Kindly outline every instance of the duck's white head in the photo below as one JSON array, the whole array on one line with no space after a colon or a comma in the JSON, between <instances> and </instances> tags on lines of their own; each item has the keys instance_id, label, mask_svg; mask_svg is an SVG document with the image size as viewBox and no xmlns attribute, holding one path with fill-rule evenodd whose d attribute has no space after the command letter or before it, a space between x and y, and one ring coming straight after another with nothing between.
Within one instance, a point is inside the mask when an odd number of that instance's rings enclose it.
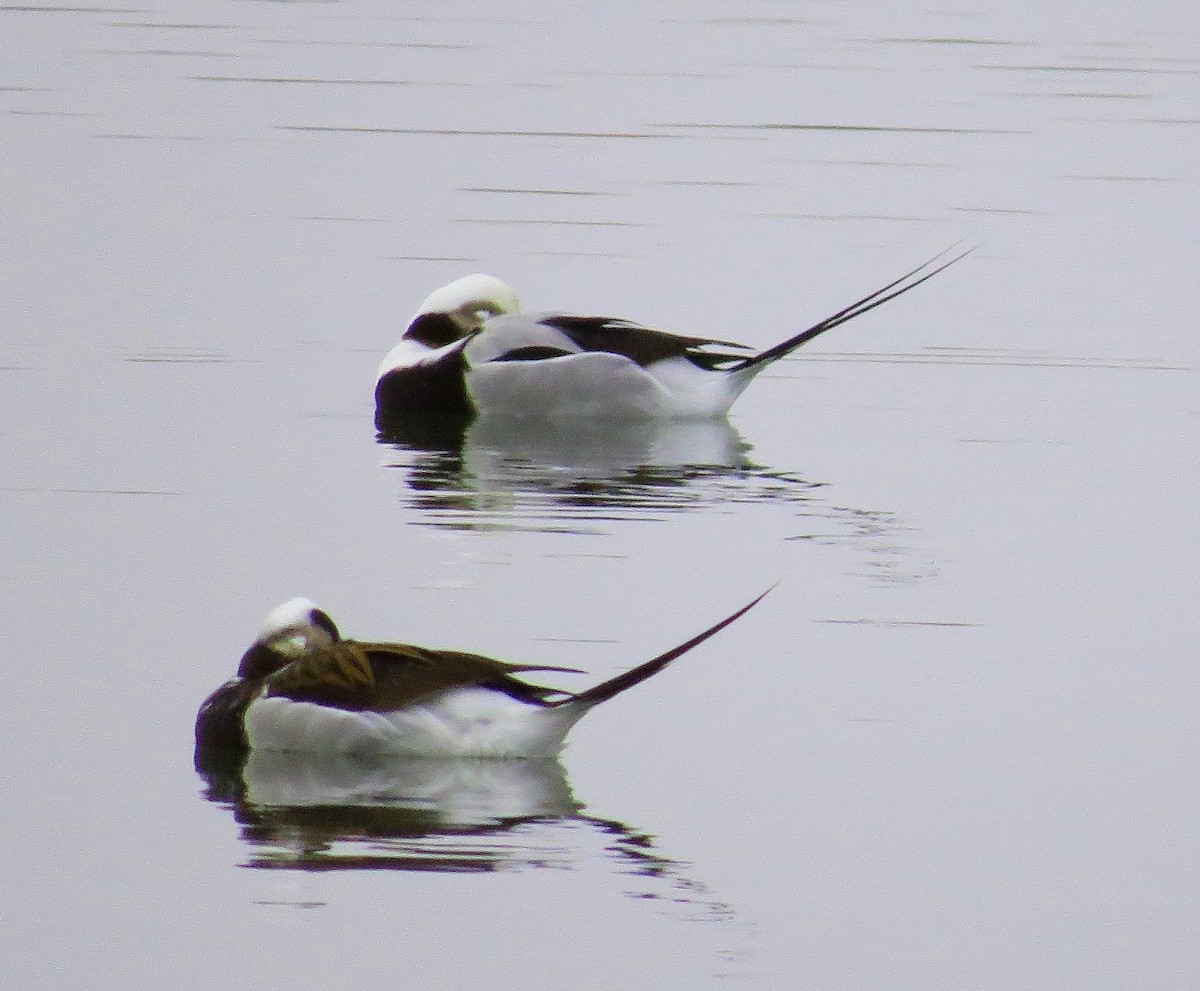
<instances>
[{"instance_id":1,"label":"duck's white head","mask_svg":"<svg viewBox=\"0 0 1200 991\"><path fill-rule=\"evenodd\" d=\"M273 609L264 619L254 643L242 657L238 672L239 678L254 678L269 675L292 661L313 651L330 646L340 640L340 634L334 621L309 598L295 597Z\"/></svg>"},{"instance_id":2,"label":"duck's white head","mask_svg":"<svg viewBox=\"0 0 1200 991\"><path fill-rule=\"evenodd\" d=\"M520 302L514 290L498 278L483 274L472 274L454 281L427 295L410 323L405 336L416 339L431 347L439 347L472 333L489 317L516 312L520 309Z\"/></svg>"}]
</instances>

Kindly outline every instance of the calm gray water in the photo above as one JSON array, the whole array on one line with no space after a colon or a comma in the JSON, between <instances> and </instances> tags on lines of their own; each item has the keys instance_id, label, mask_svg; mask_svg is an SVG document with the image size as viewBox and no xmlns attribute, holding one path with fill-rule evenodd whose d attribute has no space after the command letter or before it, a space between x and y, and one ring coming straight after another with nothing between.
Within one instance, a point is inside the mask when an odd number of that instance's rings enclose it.
<instances>
[{"instance_id":1,"label":"calm gray water","mask_svg":"<svg viewBox=\"0 0 1200 991\"><path fill-rule=\"evenodd\" d=\"M0 3L0 564L7 685L0 946L14 987L847 988L1195 988L1197 955L1197 515L1200 13L1185 3L961 5L731 2L596 5L199 2L62 2ZM313 596L357 637L404 639L588 669L590 684L685 638L779 580L760 607L670 670L587 717L558 767L253 762L242 781L201 781L191 766L191 721L201 699L231 672L266 610L295 593ZM374 368L427 291L472 270L510 281L528 305L624 315L674 330L768 345L891 279L963 237L982 246L967 261L780 364L740 401L729 423L580 434L478 425L450 448L376 440L370 405Z\"/></svg>"}]
</instances>

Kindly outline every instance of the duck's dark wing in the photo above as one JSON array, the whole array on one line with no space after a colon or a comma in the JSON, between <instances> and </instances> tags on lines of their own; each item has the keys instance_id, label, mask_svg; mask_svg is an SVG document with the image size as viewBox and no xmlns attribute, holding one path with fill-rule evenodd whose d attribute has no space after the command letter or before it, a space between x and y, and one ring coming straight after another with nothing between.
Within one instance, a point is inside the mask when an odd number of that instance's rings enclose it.
<instances>
[{"instance_id":1,"label":"duck's dark wing","mask_svg":"<svg viewBox=\"0 0 1200 991\"><path fill-rule=\"evenodd\" d=\"M565 693L524 682L513 675L530 670L575 671L569 668L512 664L473 654L424 648L405 644L342 641L327 648L316 650L292 663L268 680L267 695L357 711L394 711L413 704L430 695L451 689L478 686L495 690L531 704L544 704Z\"/></svg>"},{"instance_id":2,"label":"duck's dark wing","mask_svg":"<svg viewBox=\"0 0 1200 991\"><path fill-rule=\"evenodd\" d=\"M549 314L538 319L539 323L560 331L584 351L601 351L623 355L643 367L669 358L683 357L704 368L718 367L722 363L744 359L750 348L735 342L675 334L650 328L630 321L612 318L563 314ZM715 349L734 349L735 353Z\"/></svg>"}]
</instances>

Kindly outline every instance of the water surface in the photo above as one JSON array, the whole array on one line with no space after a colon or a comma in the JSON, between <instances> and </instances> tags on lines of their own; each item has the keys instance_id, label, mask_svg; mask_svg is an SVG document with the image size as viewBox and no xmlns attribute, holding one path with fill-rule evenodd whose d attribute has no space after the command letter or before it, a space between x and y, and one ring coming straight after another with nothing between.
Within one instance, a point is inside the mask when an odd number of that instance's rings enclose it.
<instances>
[{"instance_id":1,"label":"water surface","mask_svg":"<svg viewBox=\"0 0 1200 991\"><path fill-rule=\"evenodd\" d=\"M431 987L1194 987L1200 975L1193 946L1197 671L1197 247L1198 15L1176 4L979 8L750 2L596 8L471 3L447 12L377 1L281 4L152 0L151 4L0 3L0 272L0 510L7 522L0 576L10 662L4 920L7 972L23 987L363 985L404 978ZM315 597L352 637L401 639L587 669L562 686L589 685L684 639L779 581L760 607L665 673L587 717L559 764L531 768L260 761L207 780L191 768L191 723L200 700L231 672L266 610L295 593ZM376 437L370 406L374 367L428 291L471 270L509 280L531 308L572 308L765 347L841 307L965 236L982 246L962 264L774 367L740 400L729 423L579 431L476 424L455 437Z\"/></svg>"}]
</instances>

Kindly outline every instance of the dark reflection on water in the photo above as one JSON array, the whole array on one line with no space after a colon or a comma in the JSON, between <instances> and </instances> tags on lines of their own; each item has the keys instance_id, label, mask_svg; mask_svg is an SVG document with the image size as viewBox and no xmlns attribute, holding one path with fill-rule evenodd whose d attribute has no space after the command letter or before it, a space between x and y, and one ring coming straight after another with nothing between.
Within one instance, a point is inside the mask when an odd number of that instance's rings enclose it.
<instances>
[{"instance_id":1,"label":"dark reflection on water","mask_svg":"<svg viewBox=\"0 0 1200 991\"><path fill-rule=\"evenodd\" d=\"M231 810L251 855L243 866L261 869L312 871L345 870L385 870L431 872L485 872L538 869L574 870L585 862L582 830L598 838L613 872L639 881L627 896L685 905L711 918L729 918L733 912L685 874L684 865L654 851L653 838L615 820L587 815L574 796L563 766L556 760L510 760L371 757L356 755L305 755L253 751L247 759L200 759L196 768L207 785L206 798Z\"/></svg>"},{"instance_id":2,"label":"dark reflection on water","mask_svg":"<svg viewBox=\"0 0 1200 991\"><path fill-rule=\"evenodd\" d=\"M749 458L750 446L726 420L644 422L621 424L619 429L610 424L505 423L481 420L470 422L418 417L401 426L390 425L380 430L379 443L390 450L385 465L406 473L406 505L422 511L416 522L447 528L485 529L501 521L510 528L561 532L564 520L647 519L649 514L759 501L806 501L820 484L758 465Z\"/></svg>"}]
</instances>

